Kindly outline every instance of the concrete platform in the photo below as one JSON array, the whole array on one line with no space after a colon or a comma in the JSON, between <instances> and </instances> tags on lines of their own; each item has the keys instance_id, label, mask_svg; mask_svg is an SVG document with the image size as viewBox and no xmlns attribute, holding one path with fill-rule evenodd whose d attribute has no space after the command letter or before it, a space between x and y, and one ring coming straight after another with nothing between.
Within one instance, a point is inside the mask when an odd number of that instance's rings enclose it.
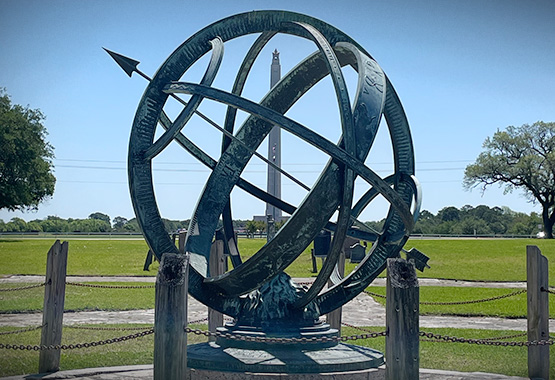
<instances>
[{"instance_id":1,"label":"concrete platform","mask_svg":"<svg viewBox=\"0 0 555 380\"><path fill-rule=\"evenodd\" d=\"M91 380L109 380L124 379L149 380L153 379L153 369L152 365L137 365L133 366L124 366L82 369L56 372L57 373L45 374L25 375L0 378L3 380L29 380L33 379L54 380L68 379ZM527 378L506 376L504 375L475 372L470 373L427 369L420 369L420 380L527 380ZM380 379L380 377L358 377L365 375L360 370L360 374L352 373L350 379L356 380L363 379ZM326 380L333 380L337 379L337 373L319 374L319 379ZM242 374L241 379L255 380L257 374L252 373ZM380 367L374 376L383 376L384 368ZM216 380L229 380L232 378L224 377L213 377L212 375L211 379ZM287 379L278 374L276 374L275 379ZM290 379L301 379L297 373Z\"/></svg>"}]
</instances>

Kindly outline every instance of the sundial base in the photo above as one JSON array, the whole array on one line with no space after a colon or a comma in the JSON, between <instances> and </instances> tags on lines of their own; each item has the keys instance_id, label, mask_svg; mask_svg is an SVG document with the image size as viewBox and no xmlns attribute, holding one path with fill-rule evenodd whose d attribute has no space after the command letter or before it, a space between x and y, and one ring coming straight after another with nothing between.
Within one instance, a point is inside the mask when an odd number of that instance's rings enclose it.
<instances>
[{"instance_id":1,"label":"sundial base","mask_svg":"<svg viewBox=\"0 0 555 380\"><path fill-rule=\"evenodd\" d=\"M334 374L333 379L338 379L345 375L345 379L357 379L356 373L364 374L363 379L378 379L383 378L382 371L377 369L384 364L383 354L370 348L340 343L334 346L321 349L304 348L300 346L284 347L276 344L272 345L268 344L266 349L251 349L232 347L222 347L214 342L191 345L188 347L187 358L188 366L191 370L191 380L196 379L213 378L231 380L240 378L244 380L245 373L256 379L274 378L278 375L283 376L290 373L292 378L299 379L299 375L303 375L302 380L313 379L310 375L319 376L324 373ZM370 377L369 373L374 373L375 377Z\"/></svg>"}]
</instances>

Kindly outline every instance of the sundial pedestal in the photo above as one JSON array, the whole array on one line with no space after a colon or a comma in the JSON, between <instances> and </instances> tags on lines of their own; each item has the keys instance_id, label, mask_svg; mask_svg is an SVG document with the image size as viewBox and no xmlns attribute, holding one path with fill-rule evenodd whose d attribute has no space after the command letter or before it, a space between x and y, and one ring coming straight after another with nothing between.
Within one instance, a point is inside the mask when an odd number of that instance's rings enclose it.
<instances>
[{"instance_id":1,"label":"sundial pedestal","mask_svg":"<svg viewBox=\"0 0 555 380\"><path fill-rule=\"evenodd\" d=\"M297 297L301 296L306 290L293 282L289 275L281 273L271 281L249 295L248 311L240 315L237 321L217 328L218 336L215 342L204 343L189 346L187 355L188 367L195 369L197 376L204 372L207 377L191 377L197 379L214 378L214 371L219 372L219 376L226 379L244 379L245 372L258 379L273 378L279 375L297 379L301 374L309 379L323 373L347 374L352 375L353 371L376 369L384 363L383 354L373 349L338 342L339 331L322 322L310 312L310 307L304 314L291 307ZM265 307L273 302L283 306L281 308Z\"/></svg>"},{"instance_id":2,"label":"sundial pedestal","mask_svg":"<svg viewBox=\"0 0 555 380\"><path fill-rule=\"evenodd\" d=\"M218 338L216 342L202 343L189 346L187 356L190 379L272 379L278 378L304 379L321 379L324 373L332 379L384 379L383 369L378 368L384 364L383 353L370 348L331 341L319 340L307 343L293 342L289 343L253 341L223 338ZM338 334L337 330L329 328L328 324L320 323L315 327L272 333L267 333L259 329L241 326L231 331L226 327L219 328L219 332L229 332L233 335L272 338L289 338L302 336L308 338L334 337Z\"/></svg>"}]
</instances>

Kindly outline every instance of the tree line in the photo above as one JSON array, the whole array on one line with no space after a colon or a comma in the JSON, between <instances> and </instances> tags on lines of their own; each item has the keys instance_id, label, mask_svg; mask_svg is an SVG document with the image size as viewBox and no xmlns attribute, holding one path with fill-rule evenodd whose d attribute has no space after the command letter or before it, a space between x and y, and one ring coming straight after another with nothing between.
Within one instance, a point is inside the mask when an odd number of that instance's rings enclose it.
<instances>
[{"instance_id":1,"label":"tree line","mask_svg":"<svg viewBox=\"0 0 555 380\"><path fill-rule=\"evenodd\" d=\"M507 207L490 207L483 205L475 207L468 205L459 208L451 206L439 210L436 215L426 210L422 211L413 231L413 234L470 235L511 235L534 236L541 230L542 218L538 213L534 212L530 214L516 212ZM140 233L140 228L135 218L130 219L120 216L113 218L103 213L95 212L85 219L65 219L55 216L49 216L44 219L38 219L27 222L20 218L15 217L6 223L0 219L0 232L47 232L56 233L73 232L96 233L116 232L125 233ZM265 231L265 223L251 220L235 220L234 225L236 230L252 233ZM188 227L189 220L176 220L162 219L169 234ZM365 223L371 228L380 231L386 219L379 221L370 221ZM275 227L280 228L283 223L278 223Z\"/></svg>"},{"instance_id":2,"label":"tree line","mask_svg":"<svg viewBox=\"0 0 555 380\"><path fill-rule=\"evenodd\" d=\"M466 205L459 209L452 206L446 207L438 211L436 215L426 210L421 211L419 218L416 223L412 234L441 235L475 235L479 236L492 235L510 235L535 236L542 228L542 218L536 211L529 214L513 211L507 207L489 207L485 205L480 205L476 207ZM385 219L378 222L365 222L370 227L379 231L385 222Z\"/></svg>"}]
</instances>

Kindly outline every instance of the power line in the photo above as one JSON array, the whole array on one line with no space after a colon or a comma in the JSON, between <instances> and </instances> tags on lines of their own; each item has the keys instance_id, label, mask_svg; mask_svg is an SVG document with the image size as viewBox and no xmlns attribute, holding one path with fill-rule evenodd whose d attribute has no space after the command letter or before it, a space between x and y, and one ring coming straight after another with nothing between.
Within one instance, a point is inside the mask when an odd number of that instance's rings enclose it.
<instances>
[{"instance_id":1,"label":"power line","mask_svg":"<svg viewBox=\"0 0 555 380\"><path fill-rule=\"evenodd\" d=\"M82 169L105 170L128 170L124 167L94 166L76 165L65 165L55 165L56 168ZM153 168L153 171L164 172L184 172L188 173L192 172L201 173L207 173L211 171L208 169L171 169ZM417 172L436 171L455 171L464 170L465 168L456 167L458 168L426 168L418 169ZM289 170L290 173L302 173L307 174L320 173L322 170ZM244 173L266 173L266 171L262 170L245 170ZM389 171L381 170L375 170L378 172L384 173ZM281 166L287 166L286 164Z\"/></svg>"}]
</instances>

